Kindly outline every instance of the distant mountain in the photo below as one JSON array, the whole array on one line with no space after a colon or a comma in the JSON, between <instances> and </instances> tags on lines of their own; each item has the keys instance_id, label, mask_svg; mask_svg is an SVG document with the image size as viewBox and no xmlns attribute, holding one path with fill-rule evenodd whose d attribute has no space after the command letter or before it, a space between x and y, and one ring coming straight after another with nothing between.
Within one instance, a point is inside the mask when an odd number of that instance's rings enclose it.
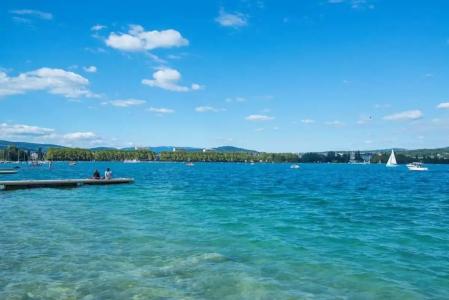
<instances>
[{"instance_id":1,"label":"distant mountain","mask_svg":"<svg viewBox=\"0 0 449 300\"><path fill-rule=\"evenodd\" d=\"M39 147L44 153L50 148L65 148L64 146L53 144L45 144L22 142L16 142L0 140L0 149L7 148L5 147L14 145L19 148L28 150L33 151L38 151ZM169 152L173 151L174 147L177 151L196 152L202 152L204 148L192 147L187 147L165 146L158 146L154 147L143 147L140 149L148 149L157 153L169 151ZM257 153L257 151L231 146L221 146L214 148L206 148L210 151L229 153L241 152L248 153ZM110 147L99 146L88 149L93 151L112 150L124 150L131 151L136 149L133 147L118 148Z\"/></svg>"},{"instance_id":2,"label":"distant mountain","mask_svg":"<svg viewBox=\"0 0 449 300\"><path fill-rule=\"evenodd\" d=\"M237 152L252 153L256 153L258 152L254 150L250 150L242 148L231 146L219 146L221 147L214 148L212 149L218 152L233 153Z\"/></svg>"},{"instance_id":3,"label":"distant mountain","mask_svg":"<svg viewBox=\"0 0 449 300\"><path fill-rule=\"evenodd\" d=\"M93 147L95 148L91 148L88 150L96 151L111 150L117 150L117 148L111 147Z\"/></svg>"},{"instance_id":4,"label":"distant mountain","mask_svg":"<svg viewBox=\"0 0 449 300\"><path fill-rule=\"evenodd\" d=\"M40 149L45 152L46 151L50 148L64 148L63 146L52 144L42 144L36 143L20 142L16 142L0 140L0 149L3 149L9 146L15 146L21 149L23 149L33 151L38 151L40 147Z\"/></svg>"}]
</instances>

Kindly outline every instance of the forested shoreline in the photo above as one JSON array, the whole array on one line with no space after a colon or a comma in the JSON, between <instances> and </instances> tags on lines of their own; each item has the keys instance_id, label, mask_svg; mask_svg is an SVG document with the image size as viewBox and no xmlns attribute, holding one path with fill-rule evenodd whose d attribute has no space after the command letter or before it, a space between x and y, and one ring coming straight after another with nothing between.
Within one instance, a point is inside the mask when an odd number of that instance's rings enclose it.
<instances>
[{"instance_id":1,"label":"forested shoreline","mask_svg":"<svg viewBox=\"0 0 449 300\"><path fill-rule=\"evenodd\" d=\"M61 161L119 161L132 160L145 161L190 162L238 162L311 163L344 163L355 162L384 163L388 160L390 153L386 152L371 153L370 155L362 154L358 151L354 152L351 158L351 152L335 152L331 151L324 153L311 152L302 154L296 153L277 153L255 152L227 152L207 151L203 152L175 151L168 151L157 153L147 149L127 150L117 150L113 149L103 150L99 150L76 148L49 148L46 152L42 151L32 152L12 146L4 149L0 149L0 161L25 161L32 160L32 153L38 160ZM403 152L396 152L396 158L399 164L404 164L416 161L425 163L444 164L449 164L449 156L440 154L422 154L418 155L416 151L411 153Z\"/></svg>"},{"instance_id":2,"label":"forested shoreline","mask_svg":"<svg viewBox=\"0 0 449 300\"><path fill-rule=\"evenodd\" d=\"M285 153L233 152L226 153L220 152L186 152L182 151L170 152L162 152L158 154L149 150L106 150L94 151L86 149L66 148L50 148L46 154L45 159L53 161L120 161L129 160L152 161L198 162L293 162L299 162L299 158L298 154L290 153Z\"/></svg>"}]
</instances>

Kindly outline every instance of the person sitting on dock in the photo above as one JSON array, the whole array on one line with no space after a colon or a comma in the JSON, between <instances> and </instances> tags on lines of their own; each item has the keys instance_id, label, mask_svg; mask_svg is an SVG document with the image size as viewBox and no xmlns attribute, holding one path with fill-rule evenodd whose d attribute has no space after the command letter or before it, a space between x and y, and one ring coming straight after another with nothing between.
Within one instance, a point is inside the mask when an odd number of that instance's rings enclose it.
<instances>
[{"instance_id":1,"label":"person sitting on dock","mask_svg":"<svg viewBox=\"0 0 449 300\"><path fill-rule=\"evenodd\" d=\"M100 174L98 170L95 170L92 176L92 179L100 179Z\"/></svg>"},{"instance_id":2,"label":"person sitting on dock","mask_svg":"<svg viewBox=\"0 0 449 300\"><path fill-rule=\"evenodd\" d=\"M105 179L108 180L112 179L112 170L111 172L110 168L107 168L105 172Z\"/></svg>"}]
</instances>

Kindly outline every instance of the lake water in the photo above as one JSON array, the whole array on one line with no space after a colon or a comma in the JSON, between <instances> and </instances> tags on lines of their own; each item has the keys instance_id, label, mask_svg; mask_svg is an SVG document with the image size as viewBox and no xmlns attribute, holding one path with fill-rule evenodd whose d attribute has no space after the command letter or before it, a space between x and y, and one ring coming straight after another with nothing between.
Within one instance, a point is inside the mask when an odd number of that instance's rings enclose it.
<instances>
[{"instance_id":1,"label":"lake water","mask_svg":"<svg viewBox=\"0 0 449 300\"><path fill-rule=\"evenodd\" d=\"M363 165L303 164L300 169L292 169L286 164L255 164L197 163L192 168L179 163L81 163L71 167L64 163L56 163L52 169L23 167L17 175L1 175L0 180L63 178L86 178L98 167L102 173L106 167L111 167L115 177L135 177L136 183L128 185L79 187L75 189L41 189L0 192L0 299L363 299L449 299L449 166L430 165L429 172L411 173L403 166L392 169L379 165Z\"/></svg>"}]
</instances>

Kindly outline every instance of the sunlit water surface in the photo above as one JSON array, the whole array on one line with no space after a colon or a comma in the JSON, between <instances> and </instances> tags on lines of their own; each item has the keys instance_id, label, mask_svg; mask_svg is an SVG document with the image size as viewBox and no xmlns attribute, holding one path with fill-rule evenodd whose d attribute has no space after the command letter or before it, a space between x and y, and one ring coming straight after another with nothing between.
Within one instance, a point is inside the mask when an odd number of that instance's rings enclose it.
<instances>
[{"instance_id":1,"label":"sunlit water surface","mask_svg":"<svg viewBox=\"0 0 449 300\"><path fill-rule=\"evenodd\" d=\"M430 172L410 173L404 166L392 169L379 165L301 165L301 169L292 169L286 164L243 164L199 163L192 167L174 163L80 163L74 167L58 162L52 169L23 167L17 175L2 175L1 180L87 177L97 168L111 167L115 176L136 178L135 184L127 185L82 187L73 189L41 189L0 192L0 299L362 299L449 299L449 166L430 165Z\"/></svg>"}]
</instances>

